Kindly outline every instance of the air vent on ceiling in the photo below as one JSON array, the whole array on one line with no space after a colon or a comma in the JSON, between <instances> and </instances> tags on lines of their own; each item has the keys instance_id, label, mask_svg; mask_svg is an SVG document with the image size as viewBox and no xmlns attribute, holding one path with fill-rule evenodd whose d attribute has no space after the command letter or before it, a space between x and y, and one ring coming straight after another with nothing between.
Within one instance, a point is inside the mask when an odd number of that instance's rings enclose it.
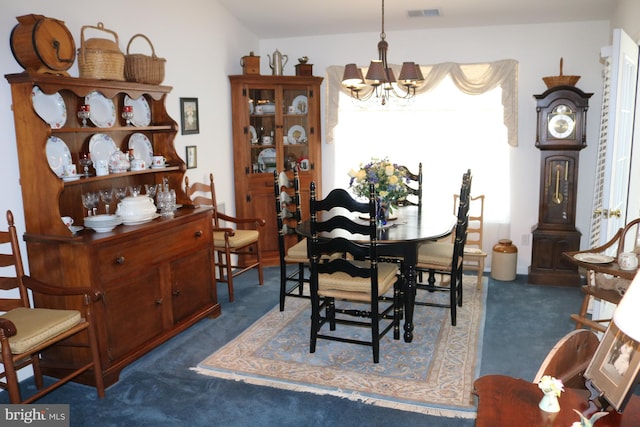
<instances>
[{"instance_id":1,"label":"air vent on ceiling","mask_svg":"<svg viewBox=\"0 0 640 427\"><path fill-rule=\"evenodd\" d=\"M422 9L420 10L409 10L408 12L408 16L413 18L414 17L439 17L440 13L439 9Z\"/></svg>"}]
</instances>

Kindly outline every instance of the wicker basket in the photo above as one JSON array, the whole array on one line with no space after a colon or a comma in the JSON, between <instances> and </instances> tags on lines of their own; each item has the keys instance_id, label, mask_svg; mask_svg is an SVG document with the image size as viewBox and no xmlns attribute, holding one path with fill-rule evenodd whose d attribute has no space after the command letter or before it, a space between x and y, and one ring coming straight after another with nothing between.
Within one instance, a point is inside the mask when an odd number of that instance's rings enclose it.
<instances>
[{"instance_id":1,"label":"wicker basket","mask_svg":"<svg viewBox=\"0 0 640 427\"><path fill-rule=\"evenodd\" d=\"M81 30L81 45L78 51L78 62L79 74L81 78L96 79L113 80L124 81L124 65L125 61L124 54L120 51L118 35L113 31L104 28L103 23L99 22L97 26L83 26ZM109 33L114 36L115 41L106 39L96 38L85 40L84 32L88 28L95 29Z\"/></svg>"},{"instance_id":2,"label":"wicker basket","mask_svg":"<svg viewBox=\"0 0 640 427\"><path fill-rule=\"evenodd\" d=\"M542 78L546 85L548 89L558 86L563 86L561 85L570 86L574 86L582 76L568 75L563 75L563 57L560 60L560 76L550 76Z\"/></svg>"},{"instance_id":3,"label":"wicker basket","mask_svg":"<svg viewBox=\"0 0 640 427\"><path fill-rule=\"evenodd\" d=\"M130 40L127 46L125 58L125 67L124 71L126 80L134 82L159 85L164 80L166 59L156 57L154 46L149 39L143 34L135 34ZM151 47L152 55L134 54L129 53L130 47L135 38L140 37L145 39Z\"/></svg>"}]
</instances>

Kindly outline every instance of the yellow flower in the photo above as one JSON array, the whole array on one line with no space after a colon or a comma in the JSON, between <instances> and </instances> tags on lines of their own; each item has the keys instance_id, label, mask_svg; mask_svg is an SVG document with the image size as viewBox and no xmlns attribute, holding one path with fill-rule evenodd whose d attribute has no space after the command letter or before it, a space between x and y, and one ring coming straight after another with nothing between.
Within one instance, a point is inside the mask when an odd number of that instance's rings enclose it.
<instances>
[{"instance_id":1,"label":"yellow flower","mask_svg":"<svg viewBox=\"0 0 640 427\"><path fill-rule=\"evenodd\" d=\"M398 183L399 179L397 176L392 174L393 175L386 174L389 175L389 184L394 185L396 185Z\"/></svg>"},{"instance_id":2,"label":"yellow flower","mask_svg":"<svg viewBox=\"0 0 640 427\"><path fill-rule=\"evenodd\" d=\"M362 181L366 179L366 172L364 169L360 169L357 173L356 175L356 179L359 181Z\"/></svg>"},{"instance_id":3,"label":"yellow flower","mask_svg":"<svg viewBox=\"0 0 640 427\"><path fill-rule=\"evenodd\" d=\"M355 178L357 173L354 169L350 169L349 173L348 171L348 176L351 178Z\"/></svg>"},{"instance_id":4,"label":"yellow flower","mask_svg":"<svg viewBox=\"0 0 640 427\"><path fill-rule=\"evenodd\" d=\"M391 164L387 164L385 167L385 174L388 176L393 176L394 174L394 166Z\"/></svg>"}]
</instances>

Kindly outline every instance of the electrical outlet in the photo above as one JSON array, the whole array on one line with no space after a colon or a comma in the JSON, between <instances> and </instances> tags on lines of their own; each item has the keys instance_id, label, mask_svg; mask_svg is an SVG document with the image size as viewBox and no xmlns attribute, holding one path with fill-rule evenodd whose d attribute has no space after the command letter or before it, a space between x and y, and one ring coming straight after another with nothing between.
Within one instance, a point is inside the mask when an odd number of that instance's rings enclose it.
<instances>
[{"instance_id":1,"label":"electrical outlet","mask_svg":"<svg viewBox=\"0 0 640 427\"><path fill-rule=\"evenodd\" d=\"M522 235L521 236L521 243L520 241L521 246L529 246L530 239L530 235L528 234L524 234Z\"/></svg>"}]
</instances>

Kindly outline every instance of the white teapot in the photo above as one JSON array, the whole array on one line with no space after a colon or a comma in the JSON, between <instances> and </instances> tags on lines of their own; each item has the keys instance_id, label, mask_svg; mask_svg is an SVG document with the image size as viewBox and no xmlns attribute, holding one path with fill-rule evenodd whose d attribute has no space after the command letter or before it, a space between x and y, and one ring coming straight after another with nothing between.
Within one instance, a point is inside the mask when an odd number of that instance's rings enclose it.
<instances>
[{"instance_id":1,"label":"white teapot","mask_svg":"<svg viewBox=\"0 0 640 427\"><path fill-rule=\"evenodd\" d=\"M153 200L145 195L141 195L137 196L125 197L117 206L116 215L120 216L125 224L128 222L133 222L144 221L152 218L156 211L157 210Z\"/></svg>"}]
</instances>

